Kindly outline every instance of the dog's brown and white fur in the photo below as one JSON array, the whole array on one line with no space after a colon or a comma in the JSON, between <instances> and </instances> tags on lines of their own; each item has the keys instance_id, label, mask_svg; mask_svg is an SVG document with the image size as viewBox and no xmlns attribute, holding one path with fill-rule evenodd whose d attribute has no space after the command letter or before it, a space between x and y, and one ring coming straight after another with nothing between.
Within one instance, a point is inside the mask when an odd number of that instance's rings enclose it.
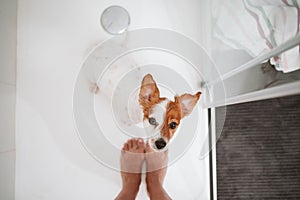
<instances>
[{"instance_id":1,"label":"dog's brown and white fur","mask_svg":"<svg viewBox=\"0 0 300 200\"><path fill-rule=\"evenodd\" d=\"M199 99L202 92L198 92L194 95L188 94L184 94L180 96L174 96L174 102L164 97L160 97L160 92L158 88L156 83L151 75L147 74L143 79L139 95L139 103L142 107L144 116L143 119L143 123L146 131L151 133L160 132L159 137L151 140L150 144L153 149L158 151L164 149L170 141L174 135L177 129L180 124L182 118L189 115L192 111Z\"/></svg>"}]
</instances>

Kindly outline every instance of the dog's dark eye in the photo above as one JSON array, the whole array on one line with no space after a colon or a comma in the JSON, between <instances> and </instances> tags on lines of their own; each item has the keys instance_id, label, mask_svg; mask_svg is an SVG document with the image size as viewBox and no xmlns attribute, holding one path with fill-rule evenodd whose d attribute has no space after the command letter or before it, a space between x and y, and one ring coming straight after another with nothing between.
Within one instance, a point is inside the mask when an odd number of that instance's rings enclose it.
<instances>
[{"instance_id":1,"label":"dog's dark eye","mask_svg":"<svg viewBox=\"0 0 300 200\"><path fill-rule=\"evenodd\" d=\"M149 117L149 123L152 125L156 125L157 123L155 118L151 117L150 119Z\"/></svg>"},{"instance_id":2,"label":"dog's dark eye","mask_svg":"<svg viewBox=\"0 0 300 200\"><path fill-rule=\"evenodd\" d=\"M176 122L172 122L169 124L169 128L174 129L175 129L177 125Z\"/></svg>"}]
</instances>

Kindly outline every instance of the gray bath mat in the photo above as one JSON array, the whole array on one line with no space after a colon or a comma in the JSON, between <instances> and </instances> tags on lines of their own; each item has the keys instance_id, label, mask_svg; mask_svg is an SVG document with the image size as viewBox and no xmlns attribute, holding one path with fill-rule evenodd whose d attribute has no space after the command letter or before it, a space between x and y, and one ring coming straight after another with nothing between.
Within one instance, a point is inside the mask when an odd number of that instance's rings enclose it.
<instances>
[{"instance_id":1,"label":"gray bath mat","mask_svg":"<svg viewBox=\"0 0 300 200\"><path fill-rule=\"evenodd\" d=\"M224 199L300 199L300 95L261 101L228 106L226 120L224 128L220 138L217 144L217 198L221 200ZM218 116L218 108L216 112Z\"/></svg>"}]
</instances>

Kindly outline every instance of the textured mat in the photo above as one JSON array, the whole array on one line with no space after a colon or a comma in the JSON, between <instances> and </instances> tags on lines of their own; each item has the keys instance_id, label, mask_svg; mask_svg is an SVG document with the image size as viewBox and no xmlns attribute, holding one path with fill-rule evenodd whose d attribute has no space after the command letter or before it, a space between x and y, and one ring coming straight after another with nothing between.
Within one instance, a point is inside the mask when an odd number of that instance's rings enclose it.
<instances>
[{"instance_id":1,"label":"textured mat","mask_svg":"<svg viewBox=\"0 0 300 200\"><path fill-rule=\"evenodd\" d=\"M300 95L281 98L254 102L235 105L227 107L227 114L224 128L217 145L217 196L219 200L226 199L300 199ZM218 117L218 108L216 111Z\"/></svg>"}]
</instances>

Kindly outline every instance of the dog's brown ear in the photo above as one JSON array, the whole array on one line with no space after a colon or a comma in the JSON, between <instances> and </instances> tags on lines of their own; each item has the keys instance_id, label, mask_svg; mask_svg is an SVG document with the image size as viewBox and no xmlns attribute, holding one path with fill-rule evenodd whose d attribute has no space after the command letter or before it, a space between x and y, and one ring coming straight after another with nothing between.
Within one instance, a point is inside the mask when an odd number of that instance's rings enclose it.
<instances>
[{"instance_id":1,"label":"dog's brown ear","mask_svg":"<svg viewBox=\"0 0 300 200\"><path fill-rule=\"evenodd\" d=\"M156 83L153 78L152 75L148 74L143 78L142 83L140 90L139 97L139 103L145 108L150 106L158 102L160 97L160 93L158 88L157 87Z\"/></svg>"},{"instance_id":2,"label":"dog's brown ear","mask_svg":"<svg viewBox=\"0 0 300 200\"><path fill-rule=\"evenodd\" d=\"M175 101L179 102L181 106L181 110L182 118L189 115L192 111L199 99L201 94L201 92L198 92L194 95L188 94L184 94L178 97L178 96L175 97Z\"/></svg>"}]
</instances>

